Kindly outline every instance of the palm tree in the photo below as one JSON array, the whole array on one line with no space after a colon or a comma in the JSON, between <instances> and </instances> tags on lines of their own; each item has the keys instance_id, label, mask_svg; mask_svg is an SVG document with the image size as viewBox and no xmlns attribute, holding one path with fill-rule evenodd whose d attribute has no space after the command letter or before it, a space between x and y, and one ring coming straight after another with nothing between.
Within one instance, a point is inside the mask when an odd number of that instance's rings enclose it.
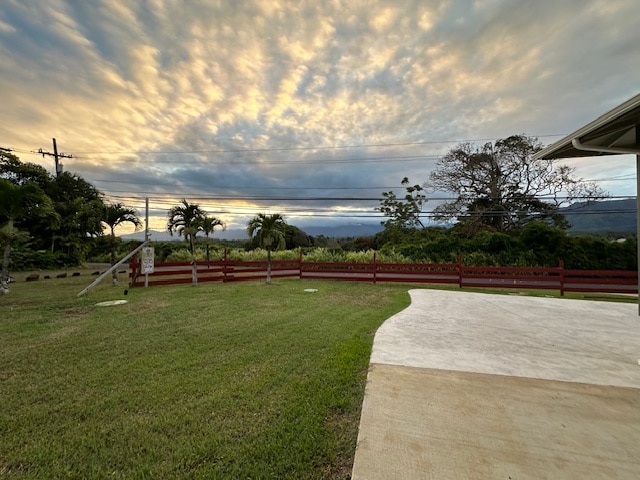
<instances>
[{"instance_id":1,"label":"palm tree","mask_svg":"<svg viewBox=\"0 0 640 480\"><path fill-rule=\"evenodd\" d=\"M261 213L248 222L247 233L251 238L256 237L261 247L267 249L267 274L266 283L271 284L271 252L273 248L277 249L283 247L285 243L285 233L286 223L283 216L279 214L268 215Z\"/></svg>"},{"instance_id":2,"label":"palm tree","mask_svg":"<svg viewBox=\"0 0 640 480\"><path fill-rule=\"evenodd\" d=\"M192 255L195 255L196 236L200 228L202 220L206 215L206 212L200 208L199 204L191 204L183 198L181 205L171 208L168 214L168 218L167 229L172 236L175 231L180 236L184 236L185 240L189 243Z\"/></svg>"},{"instance_id":3,"label":"palm tree","mask_svg":"<svg viewBox=\"0 0 640 480\"><path fill-rule=\"evenodd\" d=\"M54 211L52 201L37 185L30 183L18 185L0 178L0 220L3 224L0 230L0 244L3 248L2 271L0 275L0 293L8 293L10 253L13 242L29 238L29 232L18 230L16 223L23 218L47 218L49 224L54 227L59 223L59 215Z\"/></svg>"},{"instance_id":4,"label":"palm tree","mask_svg":"<svg viewBox=\"0 0 640 480\"><path fill-rule=\"evenodd\" d=\"M209 250L209 246L210 240L209 235L213 235L215 228L219 226L224 230L226 227L224 223L219 219L215 217L210 217L205 215L201 220L199 228L205 235L206 239L206 259L208 263L210 261Z\"/></svg>"},{"instance_id":5,"label":"palm tree","mask_svg":"<svg viewBox=\"0 0 640 480\"><path fill-rule=\"evenodd\" d=\"M111 253L110 258L112 267L116 262L116 242L115 229L116 227L125 223L129 223L133 224L136 231L139 229L142 223L135 210L127 207L123 203L106 204L104 215L102 222L108 226L110 230L110 239ZM116 270L114 270L112 274L112 281L113 285L117 285L118 283Z\"/></svg>"}]
</instances>

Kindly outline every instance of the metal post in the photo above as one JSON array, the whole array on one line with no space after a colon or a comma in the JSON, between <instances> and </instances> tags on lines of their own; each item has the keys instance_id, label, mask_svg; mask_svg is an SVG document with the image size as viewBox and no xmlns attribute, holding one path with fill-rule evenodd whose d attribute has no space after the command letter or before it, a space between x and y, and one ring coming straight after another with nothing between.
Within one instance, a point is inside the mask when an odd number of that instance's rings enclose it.
<instances>
[{"instance_id":1,"label":"metal post","mask_svg":"<svg viewBox=\"0 0 640 480\"><path fill-rule=\"evenodd\" d=\"M376 251L374 251L373 254L373 284L376 284L377 282L377 260Z\"/></svg>"},{"instance_id":2,"label":"metal post","mask_svg":"<svg viewBox=\"0 0 640 480\"><path fill-rule=\"evenodd\" d=\"M303 252L302 247L300 247L299 252L298 269L299 267L299 279L302 279L302 268L303 256Z\"/></svg>"},{"instance_id":3,"label":"metal post","mask_svg":"<svg viewBox=\"0 0 640 480\"><path fill-rule=\"evenodd\" d=\"M87 287L78 294L78 298L79 297L84 295L113 271L129 259L144 247L148 245L148 242L144 242L121 260L112 266Z\"/></svg>"}]
</instances>

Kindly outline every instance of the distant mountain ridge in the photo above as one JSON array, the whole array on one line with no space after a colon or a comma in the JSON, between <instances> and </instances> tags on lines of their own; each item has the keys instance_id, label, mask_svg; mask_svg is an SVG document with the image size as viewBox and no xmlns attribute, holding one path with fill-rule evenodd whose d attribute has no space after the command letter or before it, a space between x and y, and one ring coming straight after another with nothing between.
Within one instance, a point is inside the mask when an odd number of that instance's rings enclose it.
<instances>
[{"instance_id":1,"label":"distant mountain ridge","mask_svg":"<svg viewBox=\"0 0 640 480\"><path fill-rule=\"evenodd\" d=\"M603 234L632 234L636 233L637 223L637 207L635 199L624 199L622 200L615 200L592 202L578 202L561 210L571 225L569 229L569 233L580 234L589 234L594 235Z\"/></svg>"},{"instance_id":2,"label":"distant mountain ridge","mask_svg":"<svg viewBox=\"0 0 640 480\"><path fill-rule=\"evenodd\" d=\"M325 226L311 226L306 228L302 228L308 235L316 237L322 235L329 238L362 237L370 237L384 230L381 224L345 224L331 227Z\"/></svg>"},{"instance_id":3,"label":"distant mountain ridge","mask_svg":"<svg viewBox=\"0 0 640 480\"><path fill-rule=\"evenodd\" d=\"M592 202L579 202L559 210L566 216L570 224L569 232L575 234L603 235L610 234L622 235L627 234L636 234L636 199L630 199ZM328 238L371 237L383 230L382 225L373 223L359 224L354 223L330 226L326 225L319 225L304 227L298 227L310 236L317 237L322 235ZM214 239L232 240L243 240L248 239L245 229L231 229L224 231L216 231L213 236ZM176 241L181 239L177 235L170 236L168 232L152 230L150 234L152 241ZM136 240L140 241L144 239L144 231L120 236L124 240Z\"/></svg>"},{"instance_id":4,"label":"distant mountain ridge","mask_svg":"<svg viewBox=\"0 0 640 480\"><path fill-rule=\"evenodd\" d=\"M328 238L363 237L370 237L383 230L382 226L378 224L344 224L333 226L324 226L320 225L301 228L308 235L315 237L322 235ZM249 240L245 229L230 229L223 231L216 231L213 236L214 239L233 240ZM150 230L150 236L152 241L176 241L182 239L176 235L172 236L166 231ZM145 235L144 231L120 236L124 240L135 240L140 241L144 240Z\"/></svg>"}]
</instances>

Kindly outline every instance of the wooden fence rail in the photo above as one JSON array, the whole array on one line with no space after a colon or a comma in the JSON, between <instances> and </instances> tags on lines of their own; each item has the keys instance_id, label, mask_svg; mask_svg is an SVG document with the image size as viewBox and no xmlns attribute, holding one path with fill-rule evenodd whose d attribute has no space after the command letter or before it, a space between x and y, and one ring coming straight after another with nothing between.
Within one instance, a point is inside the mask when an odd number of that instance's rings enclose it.
<instances>
[{"instance_id":1,"label":"wooden fence rail","mask_svg":"<svg viewBox=\"0 0 640 480\"><path fill-rule=\"evenodd\" d=\"M523 267L498 267L464 266L461 256L457 263L432 264L428 263L381 263L374 260L370 263L332 262L305 262L302 256L297 260L276 260L271 262L271 278L284 278L317 279L368 282L395 282L449 284L456 284L461 287L540 289L557 290L561 292L591 292L636 294L638 290L638 275L636 271L586 270L565 269L562 262L555 268ZM148 285L161 285L194 283L217 281L227 282L266 279L267 261L241 261L217 260L208 262L199 262L195 265L188 262L156 263L148 279ZM144 280L140 263L134 258L130 265L130 286L144 286Z\"/></svg>"}]
</instances>

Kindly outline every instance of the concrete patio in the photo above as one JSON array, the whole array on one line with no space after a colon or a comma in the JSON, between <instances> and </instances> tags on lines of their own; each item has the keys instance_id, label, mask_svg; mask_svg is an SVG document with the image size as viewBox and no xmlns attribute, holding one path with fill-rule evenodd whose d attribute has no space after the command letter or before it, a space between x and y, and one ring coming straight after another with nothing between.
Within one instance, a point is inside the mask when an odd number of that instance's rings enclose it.
<instances>
[{"instance_id":1,"label":"concrete patio","mask_svg":"<svg viewBox=\"0 0 640 480\"><path fill-rule=\"evenodd\" d=\"M411 306L386 321L376 333L364 401L353 471L353 479L478 479L639 478L640 462L640 324L636 305L615 303L429 290L411 290Z\"/></svg>"}]
</instances>

